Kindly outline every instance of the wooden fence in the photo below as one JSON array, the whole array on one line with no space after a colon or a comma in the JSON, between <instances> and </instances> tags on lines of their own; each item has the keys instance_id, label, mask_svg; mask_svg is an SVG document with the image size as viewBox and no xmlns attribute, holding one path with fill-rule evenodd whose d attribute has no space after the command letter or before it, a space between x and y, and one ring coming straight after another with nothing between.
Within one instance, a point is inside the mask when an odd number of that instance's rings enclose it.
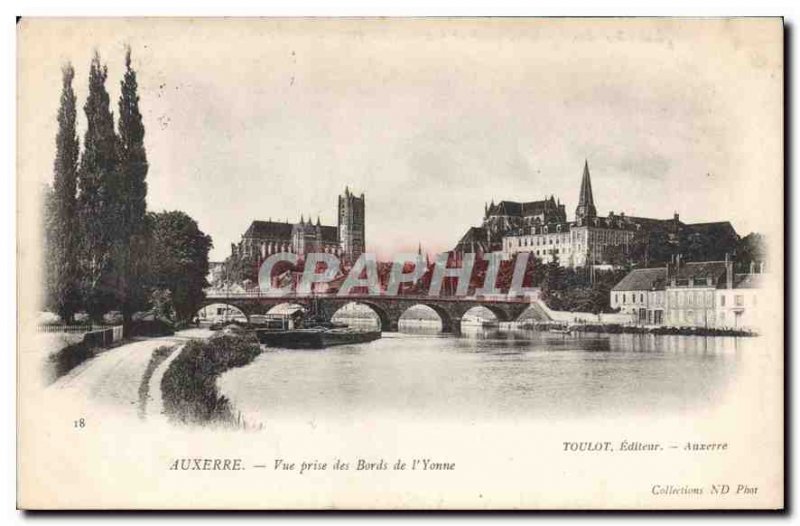
<instances>
[{"instance_id":1,"label":"wooden fence","mask_svg":"<svg viewBox=\"0 0 800 526\"><path fill-rule=\"evenodd\" d=\"M67 325L40 325L37 330L41 333L84 333L83 341L90 347L108 346L119 341L123 338L123 325L109 326Z\"/></svg>"}]
</instances>

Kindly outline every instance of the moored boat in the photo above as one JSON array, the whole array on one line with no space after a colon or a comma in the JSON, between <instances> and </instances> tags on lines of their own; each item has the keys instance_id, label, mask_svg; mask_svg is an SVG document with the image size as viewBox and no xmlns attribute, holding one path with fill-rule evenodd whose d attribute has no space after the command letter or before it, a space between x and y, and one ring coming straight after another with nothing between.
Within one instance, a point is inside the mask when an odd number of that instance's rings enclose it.
<instances>
[{"instance_id":1,"label":"moored boat","mask_svg":"<svg viewBox=\"0 0 800 526\"><path fill-rule=\"evenodd\" d=\"M316 328L285 330L257 329L255 333L260 343L272 347L316 349L339 345L365 343L379 339L381 335L380 330L358 330L347 328L336 328L314 327Z\"/></svg>"},{"instance_id":2,"label":"moored boat","mask_svg":"<svg viewBox=\"0 0 800 526\"><path fill-rule=\"evenodd\" d=\"M300 309L289 314L277 315L266 315L266 323L260 327L255 329L255 333L260 343L270 347L276 347L300 349L316 349L339 345L365 343L379 339L382 335L380 330L364 330L352 328L343 323L333 321L319 315L319 309L315 302L312 302L310 312Z\"/></svg>"}]
</instances>

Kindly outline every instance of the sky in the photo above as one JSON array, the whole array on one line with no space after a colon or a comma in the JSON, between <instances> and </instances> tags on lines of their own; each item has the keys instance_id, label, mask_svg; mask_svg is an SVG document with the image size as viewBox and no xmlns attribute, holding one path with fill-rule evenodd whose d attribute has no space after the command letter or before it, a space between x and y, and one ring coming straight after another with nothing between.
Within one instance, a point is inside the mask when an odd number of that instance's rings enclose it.
<instances>
[{"instance_id":1,"label":"sky","mask_svg":"<svg viewBox=\"0 0 800 526\"><path fill-rule=\"evenodd\" d=\"M780 20L510 19L413 20L125 19L26 19L18 28L18 172L21 188L51 181L62 63L73 63L82 143L89 64L95 49L109 68L108 87L116 116L125 45L131 45L146 133L149 210L184 210L213 238L212 260L222 260L253 219L297 221L301 214L335 225L337 197L347 187L366 196L366 250L385 256L422 247L431 253L452 248L468 227L480 225L486 201L559 198L573 218L585 159L589 163L597 211L668 219L677 211L685 222L730 220L741 236L753 231L782 235L782 30Z\"/></svg>"}]
</instances>

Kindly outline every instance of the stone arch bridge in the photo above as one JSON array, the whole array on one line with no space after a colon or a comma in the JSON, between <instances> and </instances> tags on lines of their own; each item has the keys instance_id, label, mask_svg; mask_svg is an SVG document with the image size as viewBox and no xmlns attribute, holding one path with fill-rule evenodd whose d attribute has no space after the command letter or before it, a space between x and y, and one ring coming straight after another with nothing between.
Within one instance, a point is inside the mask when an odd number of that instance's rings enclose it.
<instances>
[{"instance_id":1,"label":"stone arch bridge","mask_svg":"<svg viewBox=\"0 0 800 526\"><path fill-rule=\"evenodd\" d=\"M466 312L477 306L485 307L495 315L499 321L515 321L527 308L532 307L534 318L540 321L549 321L550 317L537 301L520 298L489 299L469 297L392 296L360 295L337 296L333 295L294 295L274 296L257 293L238 293L210 292L199 308L214 304L225 304L237 308L249 319L251 315L265 314L273 307L283 304L296 304L310 310L315 302L317 310L326 320L330 320L337 311L347 304L354 303L367 306L378 315L381 325L381 330L387 332L396 331L401 316L412 306L421 305L427 306L436 312L441 320L443 333L459 329L461 319Z\"/></svg>"}]
</instances>

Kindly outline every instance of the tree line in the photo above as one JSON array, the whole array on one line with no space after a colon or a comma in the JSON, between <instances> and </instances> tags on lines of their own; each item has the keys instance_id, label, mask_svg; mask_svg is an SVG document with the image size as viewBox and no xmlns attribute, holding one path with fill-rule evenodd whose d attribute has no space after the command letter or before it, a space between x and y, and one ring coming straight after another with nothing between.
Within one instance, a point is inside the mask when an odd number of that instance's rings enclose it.
<instances>
[{"instance_id":1,"label":"tree line","mask_svg":"<svg viewBox=\"0 0 800 526\"><path fill-rule=\"evenodd\" d=\"M77 313L84 312L95 322L100 322L109 311L119 311L127 328L138 311L153 311L176 320L185 320L192 316L203 296L208 270L208 254L212 244L211 238L200 230L195 220L181 211L148 212L146 203L149 166L144 142L145 130L139 104L137 76L131 62L131 49L127 48L125 54L125 70L121 85L116 126L106 85L107 69L96 51L90 64L88 96L83 107L86 119L86 127L81 149L77 128L77 100L73 89L74 69L68 62L62 69L62 87L57 120L56 149L52 185L47 188L44 201L45 281L45 308L58 314L64 323L72 323Z\"/></svg>"}]
</instances>

